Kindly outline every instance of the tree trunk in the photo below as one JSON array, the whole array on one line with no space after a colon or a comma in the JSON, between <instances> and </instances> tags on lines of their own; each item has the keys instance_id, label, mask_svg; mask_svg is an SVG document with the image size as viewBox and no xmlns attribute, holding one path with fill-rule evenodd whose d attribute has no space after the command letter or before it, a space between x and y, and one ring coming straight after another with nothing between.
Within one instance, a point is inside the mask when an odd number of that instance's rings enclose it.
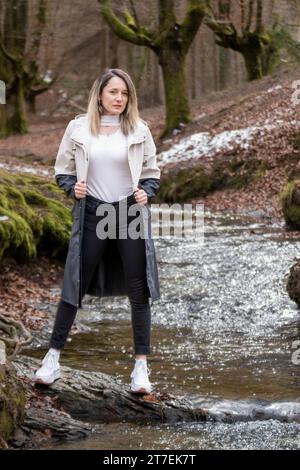
<instances>
[{"instance_id":1,"label":"tree trunk","mask_svg":"<svg viewBox=\"0 0 300 470\"><path fill-rule=\"evenodd\" d=\"M49 396L55 396L59 398L59 403L73 418L90 422L118 422L124 420L130 422L145 423L150 420L163 422L200 421L207 419L205 409L194 409L189 400L160 394L144 395L130 393L128 386L120 383L112 377L104 373L80 371L64 367L62 369L63 374L61 379L57 381L50 387L39 386L40 393ZM22 356L18 356L14 364L20 376L29 377L39 366L39 360Z\"/></svg>"},{"instance_id":2,"label":"tree trunk","mask_svg":"<svg viewBox=\"0 0 300 470\"><path fill-rule=\"evenodd\" d=\"M34 94L29 94L26 101L28 108L29 112L33 113L31 114L36 114L36 95Z\"/></svg>"},{"instance_id":3,"label":"tree trunk","mask_svg":"<svg viewBox=\"0 0 300 470\"><path fill-rule=\"evenodd\" d=\"M11 95L8 100L7 105L8 118L7 123L7 129L9 134L13 133L22 134L26 134L28 131L28 127L27 123L26 114L25 102L23 81L22 78L17 77L15 82L13 88Z\"/></svg>"},{"instance_id":4,"label":"tree trunk","mask_svg":"<svg viewBox=\"0 0 300 470\"><path fill-rule=\"evenodd\" d=\"M274 44L270 44L264 48L262 59L262 70L263 76L266 76L272 73L274 69L278 64L280 61L280 57L279 48Z\"/></svg>"},{"instance_id":5,"label":"tree trunk","mask_svg":"<svg viewBox=\"0 0 300 470\"><path fill-rule=\"evenodd\" d=\"M0 104L0 138L2 137L6 137L7 135L7 119L6 104Z\"/></svg>"},{"instance_id":6,"label":"tree trunk","mask_svg":"<svg viewBox=\"0 0 300 470\"><path fill-rule=\"evenodd\" d=\"M0 106L0 137L6 137L15 133L19 134L23 134L27 133L27 124L25 115L24 110L24 99L18 93L14 94L14 93L9 95L6 99L6 104Z\"/></svg>"},{"instance_id":7,"label":"tree trunk","mask_svg":"<svg viewBox=\"0 0 300 470\"><path fill-rule=\"evenodd\" d=\"M248 80L251 81L258 79L260 79L263 77L262 62L262 58L261 53L249 48L248 50L241 52L244 60L247 71L248 76Z\"/></svg>"},{"instance_id":8,"label":"tree trunk","mask_svg":"<svg viewBox=\"0 0 300 470\"><path fill-rule=\"evenodd\" d=\"M14 134L25 134L28 132L28 128L26 115L26 111L25 94L24 85L22 77L15 76L12 84L8 84L6 96L6 104L0 106L0 136L5 137Z\"/></svg>"},{"instance_id":9,"label":"tree trunk","mask_svg":"<svg viewBox=\"0 0 300 470\"><path fill-rule=\"evenodd\" d=\"M164 48L163 54L159 56L159 62L162 68L164 84L164 90L166 110L166 124L164 132L161 137L168 135L172 130L179 127L181 123L187 123L191 120L189 107L185 73L185 68L186 56L177 56L173 49L168 49Z\"/></svg>"}]
</instances>

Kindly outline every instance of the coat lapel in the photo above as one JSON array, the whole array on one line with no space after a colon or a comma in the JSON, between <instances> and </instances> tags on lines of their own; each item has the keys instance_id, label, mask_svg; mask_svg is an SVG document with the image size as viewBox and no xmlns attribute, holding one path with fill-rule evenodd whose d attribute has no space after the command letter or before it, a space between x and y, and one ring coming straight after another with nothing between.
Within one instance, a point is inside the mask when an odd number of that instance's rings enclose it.
<instances>
[{"instance_id":1,"label":"coat lapel","mask_svg":"<svg viewBox=\"0 0 300 470\"><path fill-rule=\"evenodd\" d=\"M128 147L129 149L130 145L140 143L146 140L146 130L142 126L140 123L135 130L128 135Z\"/></svg>"},{"instance_id":2,"label":"coat lapel","mask_svg":"<svg viewBox=\"0 0 300 470\"><path fill-rule=\"evenodd\" d=\"M71 135L71 139L76 142L82 145L87 149L89 148L89 144L91 136L91 133L89 129L88 121L86 116L76 119L76 125Z\"/></svg>"}]
</instances>

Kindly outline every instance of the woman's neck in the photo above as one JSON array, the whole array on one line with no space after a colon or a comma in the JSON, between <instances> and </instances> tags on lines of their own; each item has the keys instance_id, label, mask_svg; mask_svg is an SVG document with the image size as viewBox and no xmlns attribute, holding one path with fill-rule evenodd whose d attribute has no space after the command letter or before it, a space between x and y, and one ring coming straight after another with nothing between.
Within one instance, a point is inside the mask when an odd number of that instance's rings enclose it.
<instances>
[{"instance_id":1,"label":"woman's neck","mask_svg":"<svg viewBox=\"0 0 300 470\"><path fill-rule=\"evenodd\" d=\"M102 114L100 120L100 125L103 126L119 126L120 124L120 115L112 115Z\"/></svg>"}]
</instances>

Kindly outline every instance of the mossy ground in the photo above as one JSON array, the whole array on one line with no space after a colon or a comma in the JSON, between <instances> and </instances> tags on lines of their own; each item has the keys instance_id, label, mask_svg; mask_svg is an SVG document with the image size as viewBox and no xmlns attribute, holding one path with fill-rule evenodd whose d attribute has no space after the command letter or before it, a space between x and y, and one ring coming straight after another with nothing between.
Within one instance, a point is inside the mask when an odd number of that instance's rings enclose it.
<instances>
[{"instance_id":1,"label":"mossy ground","mask_svg":"<svg viewBox=\"0 0 300 470\"><path fill-rule=\"evenodd\" d=\"M253 159L245 161L234 158L229 161L216 161L210 168L206 168L200 165L190 168L183 169L170 176L162 177L159 193L159 200L167 202L184 202L194 198L203 197L216 190L228 188L237 189L245 187L254 181L264 176L265 172L268 168L267 162L261 160Z\"/></svg>"},{"instance_id":2,"label":"mossy ground","mask_svg":"<svg viewBox=\"0 0 300 470\"><path fill-rule=\"evenodd\" d=\"M25 261L31 258L35 258L39 252L56 257L65 256L70 236L72 223L71 210L72 201L67 199L62 190L53 182L48 181L37 176L19 173L13 174L4 170L0 170L0 260L5 256L10 256L20 261Z\"/></svg>"}]
</instances>

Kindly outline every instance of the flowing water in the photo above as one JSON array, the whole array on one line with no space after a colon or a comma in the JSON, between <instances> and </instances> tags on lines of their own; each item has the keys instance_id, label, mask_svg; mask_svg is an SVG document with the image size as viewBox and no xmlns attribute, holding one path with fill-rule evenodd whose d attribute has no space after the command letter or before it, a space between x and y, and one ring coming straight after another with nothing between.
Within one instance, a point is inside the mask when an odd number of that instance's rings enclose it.
<instances>
[{"instance_id":1,"label":"flowing water","mask_svg":"<svg viewBox=\"0 0 300 470\"><path fill-rule=\"evenodd\" d=\"M77 449L275 449L300 449L300 365L292 361L293 342L300 339L300 317L298 308L289 298L285 289L285 276L299 251L300 236L287 232L282 225L268 223L264 219L206 212L204 243L197 239L159 238L155 240L159 269L162 298L153 304L152 355L149 359L152 381L158 390L189 398L196 405L210 409L214 420L203 423L156 424L144 426L125 423L100 424L91 438L73 443L58 443L54 448ZM72 335L62 356L62 364L80 369L100 371L117 376L121 380L128 383L133 361L129 301L122 297L101 299L87 298L85 306L78 314L78 322L82 331ZM41 348L26 352L31 355L41 357L45 349Z\"/></svg>"}]
</instances>

